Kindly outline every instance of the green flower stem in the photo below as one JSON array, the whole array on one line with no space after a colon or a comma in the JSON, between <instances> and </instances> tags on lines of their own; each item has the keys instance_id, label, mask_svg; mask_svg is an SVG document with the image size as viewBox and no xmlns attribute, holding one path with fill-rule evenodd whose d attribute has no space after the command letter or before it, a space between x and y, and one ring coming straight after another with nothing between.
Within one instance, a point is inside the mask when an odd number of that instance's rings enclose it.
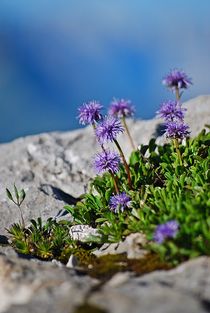
<instances>
[{"instance_id":1,"label":"green flower stem","mask_svg":"<svg viewBox=\"0 0 210 313\"><path fill-rule=\"evenodd\" d=\"M123 152L117 140L115 138L114 142L117 147L124 164L128 179L128 184L131 189L132 189L132 185L130 171L129 167L127 163Z\"/></svg>"},{"instance_id":2,"label":"green flower stem","mask_svg":"<svg viewBox=\"0 0 210 313\"><path fill-rule=\"evenodd\" d=\"M176 100L179 101L180 101L181 97L180 92L178 87L176 87L176 92L175 90L176 94Z\"/></svg>"},{"instance_id":3,"label":"green flower stem","mask_svg":"<svg viewBox=\"0 0 210 313\"><path fill-rule=\"evenodd\" d=\"M92 122L92 125L94 132L95 135L96 127L96 123L94 122ZM100 144L101 147L104 152L106 151L103 144Z\"/></svg>"},{"instance_id":4,"label":"green flower stem","mask_svg":"<svg viewBox=\"0 0 210 313\"><path fill-rule=\"evenodd\" d=\"M177 138L173 139L174 146L176 150L176 152L180 161L180 165L182 165L182 158L179 147L179 143ZM176 87L176 100L179 102L181 98L179 87Z\"/></svg>"},{"instance_id":5,"label":"green flower stem","mask_svg":"<svg viewBox=\"0 0 210 313\"><path fill-rule=\"evenodd\" d=\"M182 165L182 158L179 147L179 143L177 138L174 138L173 141L176 152L178 156L179 162L180 160L180 165Z\"/></svg>"},{"instance_id":6,"label":"green flower stem","mask_svg":"<svg viewBox=\"0 0 210 313\"><path fill-rule=\"evenodd\" d=\"M113 181L116 193L117 195L119 192L118 185L117 184L117 180L114 174L112 173L114 172L109 171L110 175L111 174Z\"/></svg>"},{"instance_id":7,"label":"green flower stem","mask_svg":"<svg viewBox=\"0 0 210 313\"><path fill-rule=\"evenodd\" d=\"M92 126L95 132L96 126L95 122L92 122Z\"/></svg>"},{"instance_id":8,"label":"green flower stem","mask_svg":"<svg viewBox=\"0 0 210 313\"><path fill-rule=\"evenodd\" d=\"M128 126L126 122L125 116L123 116L121 120L122 120L122 123L125 128L126 132L130 142L131 146L133 150L136 150L136 148L133 140L130 133Z\"/></svg>"},{"instance_id":9,"label":"green flower stem","mask_svg":"<svg viewBox=\"0 0 210 313\"><path fill-rule=\"evenodd\" d=\"M22 227L24 230L25 226L25 222L23 217L23 213L20 205L16 203L19 209L20 213Z\"/></svg>"}]
</instances>

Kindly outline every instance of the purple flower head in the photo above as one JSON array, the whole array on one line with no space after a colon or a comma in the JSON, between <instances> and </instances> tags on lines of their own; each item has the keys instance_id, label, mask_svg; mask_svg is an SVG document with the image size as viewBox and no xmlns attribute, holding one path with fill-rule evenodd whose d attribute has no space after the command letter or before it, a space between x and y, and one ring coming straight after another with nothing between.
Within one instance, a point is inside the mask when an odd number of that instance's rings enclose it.
<instances>
[{"instance_id":1,"label":"purple flower head","mask_svg":"<svg viewBox=\"0 0 210 313\"><path fill-rule=\"evenodd\" d=\"M79 123L84 125L89 124L96 122L102 118L100 111L102 108L102 106L99 102L95 101L91 101L87 103L85 103L78 109L79 113L78 117L79 119Z\"/></svg>"},{"instance_id":2,"label":"purple flower head","mask_svg":"<svg viewBox=\"0 0 210 313\"><path fill-rule=\"evenodd\" d=\"M165 119L165 121L183 120L184 118L184 112L187 110L182 108L181 107L177 101L174 101L170 100L168 101L163 103L160 109L157 113L161 118Z\"/></svg>"},{"instance_id":3,"label":"purple flower head","mask_svg":"<svg viewBox=\"0 0 210 313\"><path fill-rule=\"evenodd\" d=\"M110 172L114 173L118 172L120 163L120 156L116 153L112 151L107 150L96 154L95 157L93 164L96 172L99 174L105 172Z\"/></svg>"},{"instance_id":4,"label":"purple flower head","mask_svg":"<svg viewBox=\"0 0 210 313\"><path fill-rule=\"evenodd\" d=\"M116 195L115 195L110 198L110 208L114 213L118 213L120 211L122 212L131 205L131 198L124 192L121 193Z\"/></svg>"},{"instance_id":5,"label":"purple flower head","mask_svg":"<svg viewBox=\"0 0 210 313\"><path fill-rule=\"evenodd\" d=\"M111 116L107 116L97 125L96 130L96 136L99 142L100 143L102 144L108 141L113 141L118 137L116 136L124 131L123 125L122 127L120 120L116 118Z\"/></svg>"},{"instance_id":6,"label":"purple flower head","mask_svg":"<svg viewBox=\"0 0 210 313\"><path fill-rule=\"evenodd\" d=\"M118 99L114 99L111 103L109 111L109 113L111 116L115 116L119 118L126 117L131 117L134 113L135 111L134 106L131 105L131 101L130 100Z\"/></svg>"},{"instance_id":7,"label":"purple flower head","mask_svg":"<svg viewBox=\"0 0 210 313\"><path fill-rule=\"evenodd\" d=\"M189 127L188 125L181 122L173 121L171 122L166 123L166 135L168 138L172 138L183 139L189 135L190 134Z\"/></svg>"},{"instance_id":8,"label":"purple flower head","mask_svg":"<svg viewBox=\"0 0 210 313\"><path fill-rule=\"evenodd\" d=\"M174 238L176 235L178 231L179 226L176 220L172 220L162 224L158 225L155 231L153 239L154 239L154 241L160 244L164 242L166 238Z\"/></svg>"},{"instance_id":9,"label":"purple flower head","mask_svg":"<svg viewBox=\"0 0 210 313\"><path fill-rule=\"evenodd\" d=\"M162 83L166 86L174 91L176 88L183 89L187 89L191 84L192 86L192 82L191 78L188 77L185 72L182 71L177 69L173 69L163 80Z\"/></svg>"}]
</instances>

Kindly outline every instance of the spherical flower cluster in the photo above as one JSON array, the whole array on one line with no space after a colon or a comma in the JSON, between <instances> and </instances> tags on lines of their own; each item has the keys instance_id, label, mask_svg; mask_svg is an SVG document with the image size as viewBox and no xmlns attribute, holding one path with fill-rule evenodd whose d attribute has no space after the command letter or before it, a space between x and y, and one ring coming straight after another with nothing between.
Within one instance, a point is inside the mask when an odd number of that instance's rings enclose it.
<instances>
[{"instance_id":1,"label":"spherical flower cluster","mask_svg":"<svg viewBox=\"0 0 210 313\"><path fill-rule=\"evenodd\" d=\"M85 125L94 123L98 121L102 118L100 111L102 109L102 105L99 102L95 101L91 101L87 103L85 103L78 109L79 113L78 117L79 119L79 123Z\"/></svg>"},{"instance_id":2,"label":"spherical flower cluster","mask_svg":"<svg viewBox=\"0 0 210 313\"><path fill-rule=\"evenodd\" d=\"M131 199L125 192L121 192L123 193L117 194L115 195L110 198L110 208L114 213L118 213L120 211L122 212L131 205Z\"/></svg>"},{"instance_id":3,"label":"spherical flower cluster","mask_svg":"<svg viewBox=\"0 0 210 313\"><path fill-rule=\"evenodd\" d=\"M117 136L124 131L124 129L119 119L116 118L111 116L107 116L97 125L96 130L96 136L99 142L100 143L102 144L109 141L113 141L116 140Z\"/></svg>"},{"instance_id":4,"label":"spherical flower cluster","mask_svg":"<svg viewBox=\"0 0 210 313\"><path fill-rule=\"evenodd\" d=\"M191 78L188 77L185 72L182 71L177 69L173 69L163 80L162 83L170 89L175 90L178 88L181 89L187 89L191 84L192 86L192 82Z\"/></svg>"},{"instance_id":5,"label":"spherical flower cluster","mask_svg":"<svg viewBox=\"0 0 210 313\"><path fill-rule=\"evenodd\" d=\"M173 139L183 139L189 135L189 126L184 123L184 117L186 109L182 108L180 102L180 96L179 89L188 88L192 83L190 78L188 78L186 74L182 71L175 69L167 75L163 81L163 84L170 88L174 91L176 91L176 95L177 101L170 100L163 103L160 109L157 114L164 119L166 136Z\"/></svg>"},{"instance_id":6,"label":"spherical flower cluster","mask_svg":"<svg viewBox=\"0 0 210 313\"><path fill-rule=\"evenodd\" d=\"M109 114L112 116L115 116L119 118L127 117L131 117L134 113L135 111L134 106L131 105L131 101L130 100L120 99L114 99L111 103L109 110Z\"/></svg>"},{"instance_id":7,"label":"spherical flower cluster","mask_svg":"<svg viewBox=\"0 0 210 313\"><path fill-rule=\"evenodd\" d=\"M166 121L183 120L184 118L184 114L186 110L187 109L182 108L177 101L170 100L168 101L163 103L160 109L157 113L158 115Z\"/></svg>"},{"instance_id":8,"label":"spherical flower cluster","mask_svg":"<svg viewBox=\"0 0 210 313\"><path fill-rule=\"evenodd\" d=\"M109 172L114 173L118 172L120 164L120 156L116 153L112 151L106 150L105 152L105 150L101 152L96 154L95 157L93 164L96 172L98 173L96 174L100 174L104 172Z\"/></svg>"},{"instance_id":9,"label":"spherical flower cluster","mask_svg":"<svg viewBox=\"0 0 210 313\"><path fill-rule=\"evenodd\" d=\"M174 238L178 232L179 226L176 220L172 220L162 224L158 225L155 231L154 236L153 238L156 243L160 244L164 242L167 238Z\"/></svg>"},{"instance_id":10,"label":"spherical flower cluster","mask_svg":"<svg viewBox=\"0 0 210 313\"><path fill-rule=\"evenodd\" d=\"M189 127L188 125L182 122L173 121L171 122L166 123L166 137L171 138L183 139L187 137L190 134Z\"/></svg>"}]
</instances>

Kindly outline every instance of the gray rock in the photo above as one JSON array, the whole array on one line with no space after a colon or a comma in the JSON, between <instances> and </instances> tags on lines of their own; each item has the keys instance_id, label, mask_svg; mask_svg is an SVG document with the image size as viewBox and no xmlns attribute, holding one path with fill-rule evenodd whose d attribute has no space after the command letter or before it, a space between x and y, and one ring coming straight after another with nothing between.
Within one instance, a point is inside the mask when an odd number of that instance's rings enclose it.
<instances>
[{"instance_id":1,"label":"gray rock","mask_svg":"<svg viewBox=\"0 0 210 313\"><path fill-rule=\"evenodd\" d=\"M130 259L138 259L144 257L147 253L148 251L143 249L142 247L146 244L146 238L144 234L140 233L135 233L128 235L125 239L125 240L118 243L113 243L109 244L107 243L103 244L101 248L93 252L97 257L109 254L119 254L126 253L129 260Z\"/></svg>"},{"instance_id":2,"label":"gray rock","mask_svg":"<svg viewBox=\"0 0 210 313\"><path fill-rule=\"evenodd\" d=\"M94 228L88 225L75 225L70 227L69 233L73 240L78 241L85 242L89 241L90 237L95 236L99 237L100 235L97 229Z\"/></svg>"},{"instance_id":3,"label":"gray rock","mask_svg":"<svg viewBox=\"0 0 210 313\"><path fill-rule=\"evenodd\" d=\"M190 313L204 313L209 312L210 294L210 258L202 257L185 263L173 270L167 271L157 271L138 278L130 276L126 273L116 274L100 291L90 294L89 303L97 305L111 313L139 313L175 313L179 312Z\"/></svg>"},{"instance_id":4,"label":"gray rock","mask_svg":"<svg viewBox=\"0 0 210 313\"><path fill-rule=\"evenodd\" d=\"M204 313L209 312L210 290L210 258L206 257L202 257L185 263L175 269L168 271L157 271L140 277L136 277L130 272L118 273L103 285L98 281L87 276L77 275L76 271L54 265L50 262L35 262L14 257L6 257L0 254L0 313L33 313L46 312L57 313L74 312L78 306L85 306L85 303L96 307L108 313L125 313L129 312L134 313L173 313L177 312Z\"/></svg>"},{"instance_id":5,"label":"gray rock","mask_svg":"<svg viewBox=\"0 0 210 313\"><path fill-rule=\"evenodd\" d=\"M26 191L27 195L22 207L26 223L32 218L40 216L44 219L54 216L61 210L66 203L73 204L77 201L76 197L80 194L84 192L84 187L89 178L83 169L89 161L87 159L82 161L82 157L78 163L73 151L70 148L74 140L78 140L78 133L83 132L80 130L69 134L67 141L65 138L66 134L46 134L18 139L12 143L0 145L1 156L0 167L0 212L4 215L4 219L1 219L0 224L1 234L5 234L4 228L9 226L10 224L19 220L19 213L16 207L6 198L5 188L7 187L12 190L14 181L18 188L23 187Z\"/></svg>"},{"instance_id":6,"label":"gray rock","mask_svg":"<svg viewBox=\"0 0 210 313\"><path fill-rule=\"evenodd\" d=\"M76 307L82 304L91 288L97 284L97 281L86 276L77 276L74 271L66 268L61 268L54 266L49 262L37 263L15 258L8 259L7 257L0 255L0 312L17 313L19 312L24 313L39 313L52 312L58 313L74 312Z\"/></svg>"},{"instance_id":7,"label":"gray rock","mask_svg":"<svg viewBox=\"0 0 210 313\"><path fill-rule=\"evenodd\" d=\"M67 268L74 268L78 266L78 262L77 258L73 255L72 254L69 258L69 259L66 265Z\"/></svg>"}]
</instances>

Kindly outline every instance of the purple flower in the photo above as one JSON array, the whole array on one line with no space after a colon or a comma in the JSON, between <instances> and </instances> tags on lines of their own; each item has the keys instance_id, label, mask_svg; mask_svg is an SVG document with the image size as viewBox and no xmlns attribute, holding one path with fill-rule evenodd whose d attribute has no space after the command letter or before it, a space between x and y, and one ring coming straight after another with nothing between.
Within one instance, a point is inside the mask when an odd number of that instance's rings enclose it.
<instances>
[{"instance_id":1,"label":"purple flower","mask_svg":"<svg viewBox=\"0 0 210 313\"><path fill-rule=\"evenodd\" d=\"M178 231L179 226L176 220L172 220L162 224L158 225L155 231L153 239L154 239L154 241L160 244L164 242L166 238L174 238L176 235Z\"/></svg>"},{"instance_id":2,"label":"purple flower","mask_svg":"<svg viewBox=\"0 0 210 313\"><path fill-rule=\"evenodd\" d=\"M182 71L177 69L173 69L163 80L162 83L169 88L173 90L176 90L176 88L182 89L186 89L192 84L192 80Z\"/></svg>"},{"instance_id":3,"label":"purple flower","mask_svg":"<svg viewBox=\"0 0 210 313\"><path fill-rule=\"evenodd\" d=\"M181 107L177 101L174 101L170 100L168 101L163 103L159 111L157 112L160 117L165 119L165 121L183 120L184 118L184 112L187 110L182 108Z\"/></svg>"},{"instance_id":4,"label":"purple flower","mask_svg":"<svg viewBox=\"0 0 210 313\"><path fill-rule=\"evenodd\" d=\"M167 123L166 124L166 136L169 138L173 138L182 139L186 137L190 134L189 127L188 125L183 123L183 122L172 121Z\"/></svg>"},{"instance_id":5,"label":"purple flower","mask_svg":"<svg viewBox=\"0 0 210 313\"><path fill-rule=\"evenodd\" d=\"M113 141L116 139L117 135L123 132L124 130L123 126L121 124L120 120L114 117L110 116L106 117L97 125L96 130L96 136L99 142L102 144L108 141Z\"/></svg>"},{"instance_id":6,"label":"purple flower","mask_svg":"<svg viewBox=\"0 0 210 313\"><path fill-rule=\"evenodd\" d=\"M112 151L106 150L108 151L103 151L100 153L98 153L95 155L94 164L93 163L96 172L99 174L105 172L110 172L114 173L118 172L120 163L120 156L116 153Z\"/></svg>"},{"instance_id":7,"label":"purple flower","mask_svg":"<svg viewBox=\"0 0 210 313\"><path fill-rule=\"evenodd\" d=\"M79 123L84 125L89 124L96 122L102 118L102 114L101 116L100 111L102 109L102 105L99 102L95 101L91 101L87 103L85 103L78 109L79 113L78 117L79 119Z\"/></svg>"},{"instance_id":8,"label":"purple flower","mask_svg":"<svg viewBox=\"0 0 210 313\"><path fill-rule=\"evenodd\" d=\"M124 192L121 193L116 195L115 195L110 198L110 208L114 213L118 213L119 211L123 212L124 210L130 206L131 202L131 198Z\"/></svg>"},{"instance_id":9,"label":"purple flower","mask_svg":"<svg viewBox=\"0 0 210 313\"><path fill-rule=\"evenodd\" d=\"M134 106L131 105L131 101L130 100L118 99L114 99L111 103L109 111L109 113L111 116L115 116L119 118L126 117L131 117L134 113L135 111Z\"/></svg>"}]
</instances>

